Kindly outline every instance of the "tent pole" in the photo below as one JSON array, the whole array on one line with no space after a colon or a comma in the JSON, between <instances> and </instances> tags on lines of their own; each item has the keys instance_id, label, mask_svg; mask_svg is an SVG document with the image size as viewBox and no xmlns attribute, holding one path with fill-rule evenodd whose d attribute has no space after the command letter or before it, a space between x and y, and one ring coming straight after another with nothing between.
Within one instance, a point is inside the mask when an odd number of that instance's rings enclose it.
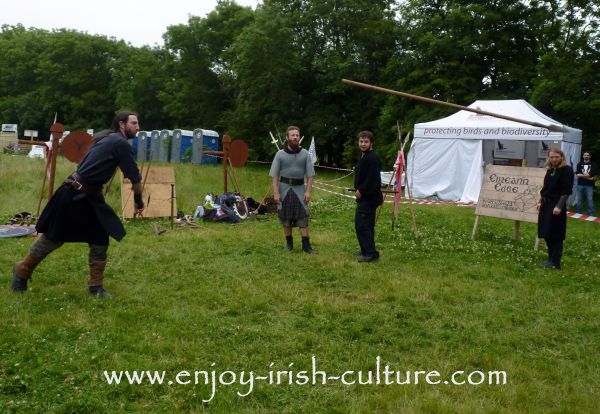
<instances>
[{"instance_id":1,"label":"tent pole","mask_svg":"<svg viewBox=\"0 0 600 414\"><path fill-rule=\"evenodd\" d=\"M363 83L345 79L342 79L342 82L349 85L384 93L390 94L416 100L421 102L439 105L459 110L463 110L473 112L481 115L485 115L533 126L535 127L544 128L554 132L568 132L563 128L554 124L546 125L531 121L500 114L490 112L438 100L417 95L410 94Z\"/></svg>"}]
</instances>

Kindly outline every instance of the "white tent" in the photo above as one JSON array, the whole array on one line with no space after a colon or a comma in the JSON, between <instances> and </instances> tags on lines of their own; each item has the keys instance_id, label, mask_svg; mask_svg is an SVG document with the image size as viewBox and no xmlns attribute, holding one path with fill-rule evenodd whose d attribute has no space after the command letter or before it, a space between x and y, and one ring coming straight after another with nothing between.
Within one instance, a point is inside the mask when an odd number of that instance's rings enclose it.
<instances>
[{"instance_id":1,"label":"white tent","mask_svg":"<svg viewBox=\"0 0 600 414\"><path fill-rule=\"evenodd\" d=\"M561 124L538 111L525 100L498 100L492 101L478 100L468 107L556 127L551 130L462 110L450 116L430 122L414 124L414 138L407 160L409 181L414 198L424 198L434 196L446 201L478 201L485 163L500 163L501 158L527 159L530 166L538 166L550 146L559 146L565 153L569 164L573 165L577 163L580 155L582 131Z\"/></svg>"}]
</instances>

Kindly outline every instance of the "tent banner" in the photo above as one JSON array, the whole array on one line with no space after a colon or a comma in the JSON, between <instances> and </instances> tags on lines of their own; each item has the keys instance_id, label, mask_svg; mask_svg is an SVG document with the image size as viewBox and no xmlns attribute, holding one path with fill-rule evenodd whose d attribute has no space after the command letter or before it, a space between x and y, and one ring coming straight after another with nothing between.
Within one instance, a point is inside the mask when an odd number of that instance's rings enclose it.
<instances>
[{"instance_id":1,"label":"tent banner","mask_svg":"<svg viewBox=\"0 0 600 414\"><path fill-rule=\"evenodd\" d=\"M415 137L428 138L451 138L474 139L497 139L520 140L562 140L562 134L552 132L546 128L521 126L504 126L500 127L494 126L484 127L462 126L422 126L418 124L415 127Z\"/></svg>"},{"instance_id":2,"label":"tent banner","mask_svg":"<svg viewBox=\"0 0 600 414\"><path fill-rule=\"evenodd\" d=\"M487 165L485 171L478 203L475 214L480 215L536 223L538 219L538 212L536 208L546 171L545 169L537 168L513 167L493 165Z\"/></svg>"}]
</instances>

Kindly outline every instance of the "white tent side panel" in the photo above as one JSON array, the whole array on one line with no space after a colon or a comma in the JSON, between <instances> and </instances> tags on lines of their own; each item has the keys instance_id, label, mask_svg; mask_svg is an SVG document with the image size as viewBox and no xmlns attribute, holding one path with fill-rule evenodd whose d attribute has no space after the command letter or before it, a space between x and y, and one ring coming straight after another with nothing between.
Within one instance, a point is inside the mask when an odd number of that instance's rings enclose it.
<instances>
[{"instance_id":1,"label":"white tent side panel","mask_svg":"<svg viewBox=\"0 0 600 414\"><path fill-rule=\"evenodd\" d=\"M575 165L580 157L582 132L578 129L568 127L545 115L524 100L504 100L488 101L482 100L472 103L469 107L522 119L557 128L542 128L486 115L481 115L462 110L447 117L429 122L414 124L414 139L408 158L409 183L412 183L413 196L419 198L435 196L445 201L477 201L483 180L484 148L484 141L538 141L549 142L561 147L565 153L569 164Z\"/></svg>"},{"instance_id":2,"label":"white tent side panel","mask_svg":"<svg viewBox=\"0 0 600 414\"><path fill-rule=\"evenodd\" d=\"M462 194L459 201L464 202L477 202L478 200L483 180L484 166L482 148L482 140L477 141L478 145L471 148L474 152L468 174L468 177L465 183Z\"/></svg>"},{"instance_id":3,"label":"white tent side panel","mask_svg":"<svg viewBox=\"0 0 600 414\"><path fill-rule=\"evenodd\" d=\"M483 175L482 164L482 145L481 140L445 139L425 139L417 138L413 142L408 155L408 177L413 197L420 198L435 196L443 200L454 201L462 200L467 201L477 201Z\"/></svg>"}]
</instances>

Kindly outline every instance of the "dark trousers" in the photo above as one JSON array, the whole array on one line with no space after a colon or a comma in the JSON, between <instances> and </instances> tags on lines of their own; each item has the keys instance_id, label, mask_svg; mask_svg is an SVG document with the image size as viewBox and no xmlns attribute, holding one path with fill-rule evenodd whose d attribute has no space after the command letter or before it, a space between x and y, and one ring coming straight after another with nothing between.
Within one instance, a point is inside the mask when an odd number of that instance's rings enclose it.
<instances>
[{"instance_id":1,"label":"dark trousers","mask_svg":"<svg viewBox=\"0 0 600 414\"><path fill-rule=\"evenodd\" d=\"M545 238L545 240L548 250L548 260L554 264L555 266L560 267L561 265L561 261L563 250L563 240L556 240Z\"/></svg>"},{"instance_id":2,"label":"dark trousers","mask_svg":"<svg viewBox=\"0 0 600 414\"><path fill-rule=\"evenodd\" d=\"M376 249L375 244L375 221L377 206L372 206L365 203L358 203L357 206L355 216L355 230L360 247L363 256L372 257L379 257L379 253Z\"/></svg>"}]
</instances>

